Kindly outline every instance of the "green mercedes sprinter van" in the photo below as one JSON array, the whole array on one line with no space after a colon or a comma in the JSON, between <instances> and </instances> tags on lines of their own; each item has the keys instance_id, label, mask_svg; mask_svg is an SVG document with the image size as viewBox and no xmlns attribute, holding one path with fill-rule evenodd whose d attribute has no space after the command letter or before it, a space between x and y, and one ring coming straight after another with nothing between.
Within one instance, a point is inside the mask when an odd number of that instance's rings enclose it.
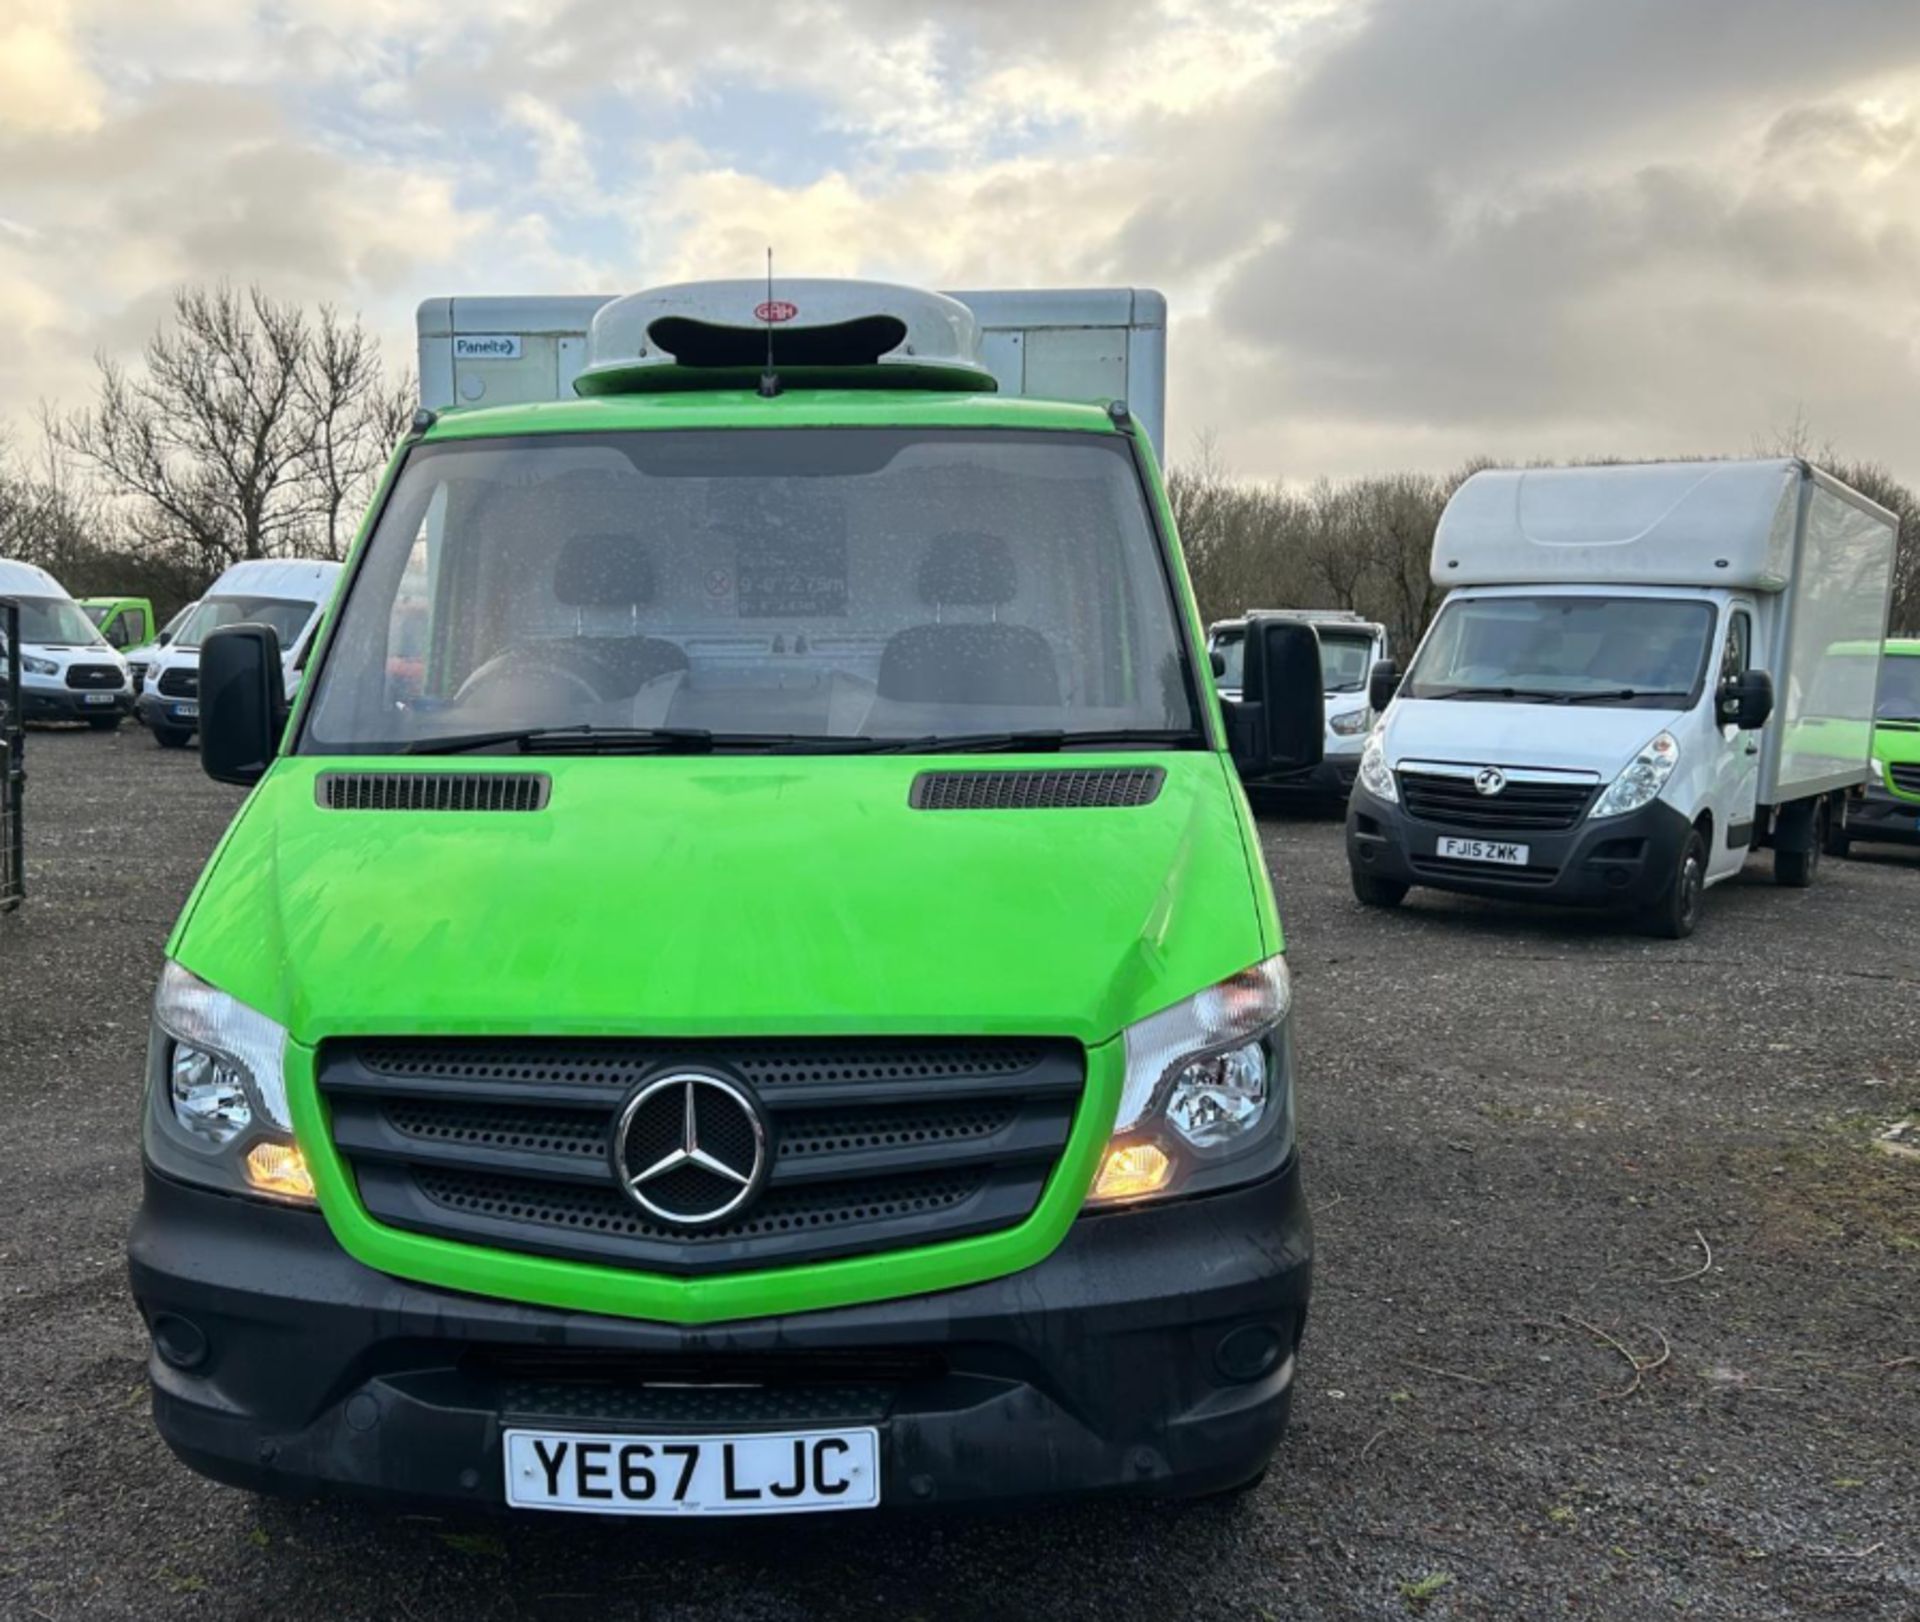
<instances>
[{"instance_id":1,"label":"green mercedes sprinter van","mask_svg":"<svg viewBox=\"0 0 1920 1622\"><path fill-rule=\"evenodd\" d=\"M1323 739L1319 655L1309 626L1255 620L1240 700L1218 703L1158 466L1125 408L995 394L964 305L876 283L700 284L615 300L596 320L577 400L421 415L384 479L289 715L271 627L225 627L200 652L201 755L215 778L254 786L176 923L154 1006L144 1105L145 1194L129 1243L159 1430L187 1464L260 1490L361 1489L468 1506L632 1514L772 1513L940 1504L1115 1489L1204 1496L1257 1480L1285 1430L1308 1301L1312 1241L1296 1149L1289 975L1267 874L1235 769L1312 766Z\"/></svg>"}]
</instances>

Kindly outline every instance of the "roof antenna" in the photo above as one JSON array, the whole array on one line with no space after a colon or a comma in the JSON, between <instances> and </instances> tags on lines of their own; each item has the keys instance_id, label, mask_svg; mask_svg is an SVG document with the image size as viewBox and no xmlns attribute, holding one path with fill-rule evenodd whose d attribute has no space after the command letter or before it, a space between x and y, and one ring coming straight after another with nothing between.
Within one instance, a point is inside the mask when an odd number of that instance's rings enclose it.
<instances>
[{"instance_id":1,"label":"roof antenna","mask_svg":"<svg viewBox=\"0 0 1920 1622\"><path fill-rule=\"evenodd\" d=\"M758 385L758 394L763 398L776 398L782 393L782 385L775 370L774 349L773 251L770 244L766 249L767 281L766 301L761 310L767 341L765 369Z\"/></svg>"}]
</instances>

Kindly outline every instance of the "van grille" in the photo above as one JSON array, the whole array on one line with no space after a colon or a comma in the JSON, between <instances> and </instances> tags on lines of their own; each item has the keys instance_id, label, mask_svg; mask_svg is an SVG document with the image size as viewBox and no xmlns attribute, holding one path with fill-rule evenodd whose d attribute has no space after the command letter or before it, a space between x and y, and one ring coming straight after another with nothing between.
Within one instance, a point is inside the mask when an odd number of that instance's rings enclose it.
<instances>
[{"instance_id":1,"label":"van grille","mask_svg":"<svg viewBox=\"0 0 1920 1622\"><path fill-rule=\"evenodd\" d=\"M1889 767L1889 776L1891 784L1894 789L1909 795L1920 796L1920 763L1914 764L1894 764Z\"/></svg>"},{"instance_id":2,"label":"van grille","mask_svg":"<svg viewBox=\"0 0 1920 1622\"><path fill-rule=\"evenodd\" d=\"M1582 818L1599 785L1585 782L1547 783L1508 780L1501 794L1480 795L1472 778L1402 768L1398 775L1403 802L1410 817L1456 827L1512 832L1532 831L1547 832L1568 830Z\"/></svg>"},{"instance_id":3,"label":"van grille","mask_svg":"<svg viewBox=\"0 0 1920 1622\"><path fill-rule=\"evenodd\" d=\"M316 793L321 806L336 810L401 811L538 811L547 805L551 779L540 773L419 773L385 772L344 773L322 772L316 780Z\"/></svg>"},{"instance_id":4,"label":"van grille","mask_svg":"<svg viewBox=\"0 0 1920 1622\"><path fill-rule=\"evenodd\" d=\"M70 689L95 690L120 689L124 684L125 679L117 666L100 664L78 664L69 666L65 676L65 685Z\"/></svg>"},{"instance_id":5,"label":"van grille","mask_svg":"<svg viewBox=\"0 0 1920 1622\"><path fill-rule=\"evenodd\" d=\"M180 698L196 698L198 694L198 667L175 667L162 671L157 684L157 691L162 696Z\"/></svg>"},{"instance_id":6,"label":"van grille","mask_svg":"<svg viewBox=\"0 0 1920 1622\"><path fill-rule=\"evenodd\" d=\"M678 1275L712 1274L888 1250L1004 1229L1030 1216L1069 1138L1085 1077L1084 1053L1071 1041L970 1040L720 1042L372 1040L327 1043L319 1055L318 1084L330 1107L333 1138L372 1217L390 1226L498 1248ZM728 1076L756 1098L768 1122L770 1170L764 1189L734 1215L711 1227L683 1228L656 1218L626 1198L612 1169L611 1138L623 1104L643 1081L683 1066Z\"/></svg>"}]
</instances>

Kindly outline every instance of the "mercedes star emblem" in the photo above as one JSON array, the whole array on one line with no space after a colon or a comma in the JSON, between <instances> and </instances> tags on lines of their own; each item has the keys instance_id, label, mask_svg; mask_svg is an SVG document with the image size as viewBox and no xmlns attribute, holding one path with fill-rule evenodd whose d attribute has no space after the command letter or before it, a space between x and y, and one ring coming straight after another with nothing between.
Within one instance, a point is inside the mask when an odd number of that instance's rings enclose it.
<instances>
[{"instance_id":1,"label":"mercedes star emblem","mask_svg":"<svg viewBox=\"0 0 1920 1622\"><path fill-rule=\"evenodd\" d=\"M639 1087L623 1106L611 1142L612 1171L624 1192L641 1209L664 1222L688 1228L712 1225L735 1213L761 1189L769 1167L767 1126L757 1102L744 1088L718 1075L684 1070L659 1077Z\"/></svg>"},{"instance_id":2,"label":"mercedes star emblem","mask_svg":"<svg viewBox=\"0 0 1920 1622\"><path fill-rule=\"evenodd\" d=\"M1497 768L1488 767L1480 770L1473 779L1476 791L1483 796L1492 796L1500 794L1506 786L1507 780L1504 774Z\"/></svg>"}]
</instances>

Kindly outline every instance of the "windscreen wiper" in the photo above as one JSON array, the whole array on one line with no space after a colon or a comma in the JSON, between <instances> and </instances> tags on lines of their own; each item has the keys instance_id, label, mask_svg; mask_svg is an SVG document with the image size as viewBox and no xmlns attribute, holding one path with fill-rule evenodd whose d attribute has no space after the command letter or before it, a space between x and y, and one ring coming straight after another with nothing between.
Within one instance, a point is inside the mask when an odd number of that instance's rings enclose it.
<instances>
[{"instance_id":1,"label":"windscreen wiper","mask_svg":"<svg viewBox=\"0 0 1920 1622\"><path fill-rule=\"evenodd\" d=\"M1191 729L1161 730L1131 729L1079 730L1037 729L991 733L931 735L913 738L873 740L878 751L901 754L1058 752L1065 749L1122 746L1158 748L1190 747L1203 742L1199 733Z\"/></svg>"},{"instance_id":2,"label":"windscreen wiper","mask_svg":"<svg viewBox=\"0 0 1920 1622\"><path fill-rule=\"evenodd\" d=\"M1462 686L1431 694L1413 694L1408 696L1427 697L1439 700L1489 698L1538 702L1558 702L1564 695L1548 690L1492 686Z\"/></svg>"},{"instance_id":3,"label":"windscreen wiper","mask_svg":"<svg viewBox=\"0 0 1920 1622\"><path fill-rule=\"evenodd\" d=\"M583 724L563 727L535 727L423 739L407 746L403 752L414 755L444 755L516 748L523 753L557 754L570 753L702 753L712 749L715 735L702 728L604 728Z\"/></svg>"},{"instance_id":4,"label":"windscreen wiper","mask_svg":"<svg viewBox=\"0 0 1920 1622\"><path fill-rule=\"evenodd\" d=\"M1627 701L1639 698L1684 698L1687 690L1664 690L1624 688L1618 689L1566 694L1561 701L1568 704L1578 704Z\"/></svg>"}]
</instances>

